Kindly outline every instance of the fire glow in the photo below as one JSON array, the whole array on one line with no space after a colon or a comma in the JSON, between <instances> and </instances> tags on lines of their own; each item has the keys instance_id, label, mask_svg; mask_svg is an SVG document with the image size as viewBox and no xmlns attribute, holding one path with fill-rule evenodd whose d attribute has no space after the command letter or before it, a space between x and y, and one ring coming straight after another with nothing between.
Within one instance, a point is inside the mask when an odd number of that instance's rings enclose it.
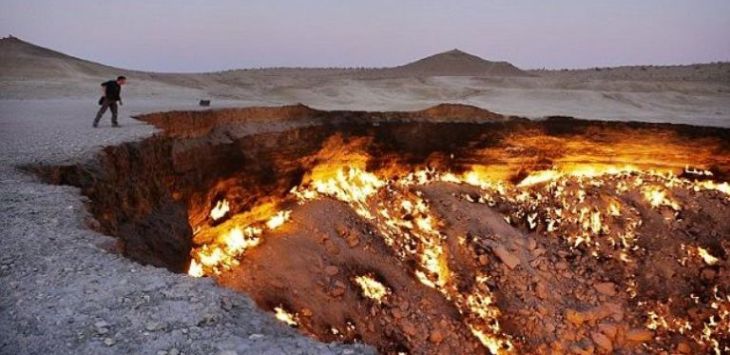
<instances>
[{"instance_id":1,"label":"fire glow","mask_svg":"<svg viewBox=\"0 0 730 355\"><path fill-rule=\"evenodd\" d=\"M189 274L193 276L216 276L238 265L239 261L289 223L293 212L280 206L294 204L303 205L315 200L332 199L346 204L365 221L399 259L413 266L412 277L426 287L436 290L457 310L465 325L484 348L495 354L514 352L519 341L505 332L500 323L502 312L498 306L497 297L489 285L491 276L488 272L475 271L470 287L460 286L462 275L450 266L444 223L433 210L432 203L421 193L421 188L433 184L453 184L475 188L480 192L459 195L460 200L492 207L499 206L502 217L510 225L547 238L556 238L570 249L583 249L596 258L613 259L625 265L635 265L643 253L639 234L646 208L660 213L665 223L680 221L684 207L677 196L709 192L718 194L726 201L730 201L728 183L714 180L714 174L705 169L676 164L662 167L655 162L631 164L585 163L589 158L566 159L554 162L553 166L534 170L515 180L515 175L496 166L475 164L462 171L453 171L438 164L414 166L389 163L369 171L367 162L372 158L355 144L336 137L326 143L318 155L318 163L311 166L297 185L281 198L268 200L242 212L226 200L217 201L208 214L217 225L201 229L196 236L197 247L193 250ZM366 273L350 277L351 287L360 291L361 296L382 307L389 307L388 300L395 292L372 275ZM719 260L700 245L687 247L694 257L713 266ZM297 313L276 307L276 317L289 325L303 327L296 319ZM717 330L707 336L694 338L703 349L710 349L717 341ZM635 297L637 280L629 275L626 292ZM506 262L509 252L498 247L491 247ZM725 322L713 329L725 327L727 318L718 313L711 319ZM482 236L469 236L459 243L469 243ZM540 142L527 139L525 144L537 146ZM657 331L656 321L646 325ZM510 269L520 261L510 261ZM483 154L497 154L487 149Z\"/></svg>"},{"instance_id":2,"label":"fire glow","mask_svg":"<svg viewBox=\"0 0 730 355\"><path fill-rule=\"evenodd\" d=\"M378 174L350 166L337 166L330 172L317 171L322 180L314 178L292 190L292 194L300 203L319 198L332 198L348 203L364 218L375 221L387 243L399 254L416 253L422 267L415 271L416 278L426 285L440 291L464 313L475 336L494 353L509 352L512 347L509 336L501 332L498 324L499 310L493 303L493 295L486 289L467 295L457 293L451 284L451 272L446 262L437 220L430 212L427 202L417 194L409 192L412 187L437 182L446 182L475 185L485 192L476 202L491 203L508 201L519 208L506 216L513 224L523 220L533 229L540 225L575 246L586 244L598 255L605 255L607 248L619 247L620 253L614 254L625 262L630 262L635 250L636 229L640 220L633 208L615 199L605 202L590 200L588 190L596 186L607 186L620 194L637 188L645 202L653 208L679 211L682 207L670 197L669 191L679 188L691 191L716 190L725 193L727 184L681 178L669 172L641 171L634 167L578 166L575 171L548 170L535 172L514 185L479 174L484 168L477 166L462 174L424 170L419 170L387 180ZM265 241L265 230L274 230L287 222L291 211L271 211L263 225L259 222L246 226L237 226L218 238L217 243L204 245L193 252L193 260L189 273L194 276L201 276L229 268L250 249ZM390 292L384 285L368 276L359 276L353 280L362 290L364 296L380 303ZM297 325L292 314L278 307L275 316L290 325ZM710 265L718 261L704 249L697 246L697 254ZM390 192L391 200L373 203L372 198L385 190ZM398 248L406 240L413 240L418 247L412 250ZM221 211L227 203L216 205L210 216L222 216ZM620 218L627 220L621 228L617 228L613 221ZM404 220L401 215L412 216Z\"/></svg>"}]
</instances>

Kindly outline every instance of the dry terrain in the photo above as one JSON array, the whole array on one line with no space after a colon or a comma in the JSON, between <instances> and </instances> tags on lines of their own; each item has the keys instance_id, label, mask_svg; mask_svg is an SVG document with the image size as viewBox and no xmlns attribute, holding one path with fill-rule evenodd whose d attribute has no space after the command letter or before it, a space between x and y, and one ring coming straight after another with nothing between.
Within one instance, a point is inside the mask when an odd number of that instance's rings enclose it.
<instances>
[{"instance_id":1,"label":"dry terrain","mask_svg":"<svg viewBox=\"0 0 730 355\"><path fill-rule=\"evenodd\" d=\"M212 98L215 107L222 100L232 100L238 105L277 105L299 103L322 109L401 110L423 109L444 102L469 104L505 114L538 117L561 115L595 119L685 123L699 125L730 126L730 63L721 63L678 66L646 66L557 71L521 70L506 62L493 62L456 50L445 52L404 65L391 68L332 69L296 68L253 69L194 74L152 73L118 69L72 57L13 38L5 38L0 43L0 99L88 98L97 96L99 83L120 74L130 76L130 85L124 90L130 108L137 99L177 99L192 103L201 98Z\"/></svg>"}]
</instances>

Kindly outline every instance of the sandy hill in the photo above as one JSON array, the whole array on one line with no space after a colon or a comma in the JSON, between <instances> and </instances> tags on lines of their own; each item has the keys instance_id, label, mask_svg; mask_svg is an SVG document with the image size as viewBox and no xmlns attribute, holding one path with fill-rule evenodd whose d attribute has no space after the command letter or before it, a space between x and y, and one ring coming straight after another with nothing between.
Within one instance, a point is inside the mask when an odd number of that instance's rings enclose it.
<instances>
[{"instance_id":1,"label":"sandy hill","mask_svg":"<svg viewBox=\"0 0 730 355\"><path fill-rule=\"evenodd\" d=\"M118 73L129 73L133 71L124 70L81 59L23 41L15 37L0 38L0 77L4 78L25 79L32 79L56 77L75 77L79 75L94 76L106 76Z\"/></svg>"},{"instance_id":2,"label":"sandy hill","mask_svg":"<svg viewBox=\"0 0 730 355\"><path fill-rule=\"evenodd\" d=\"M456 49L450 51L439 53L416 61L408 64L391 69L392 71L406 75L413 76L528 76L529 74L521 70L508 62L499 62L489 61L479 57Z\"/></svg>"}]
</instances>

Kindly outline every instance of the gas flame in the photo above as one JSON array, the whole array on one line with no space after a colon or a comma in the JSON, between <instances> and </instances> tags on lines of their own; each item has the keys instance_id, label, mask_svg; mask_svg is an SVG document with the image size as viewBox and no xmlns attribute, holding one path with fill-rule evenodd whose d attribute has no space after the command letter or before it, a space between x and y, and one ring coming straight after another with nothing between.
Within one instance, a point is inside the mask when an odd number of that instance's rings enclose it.
<instances>
[{"instance_id":1,"label":"gas flame","mask_svg":"<svg viewBox=\"0 0 730 355\"><path fill-rule=\"evenodd\" d=\"M705 249L701 247L697 247L697 250L698 254L703 260L707 265L714 265L720 260L712 255Z\"/></svg>"},{"instance_id":2,"label":"gas flame","mask_svg":"<svg viewBox=\"0 0 730 355\"><path fill-rule=\"evenodd\" d=\"M360 287L364 296L371 299L375 300L377 303L381 303L384 297L390 293L390 290L381 283L372 277L368 275L361 275L354 278L354 282Z\"/></svg>"},{"instance_id":3,"label":"gas flame","mask_svg":"<svg viewBox=\"0 0 730 355\"><path fill-rule=\"evenodd\" d=\"M633 263L640 254L637 231L641 225L641 210L631 201L614 197L600 191L610 191L620 195L638 197L652 208L678 213L682 209L674 193L679 190L698 192L706 190L717 191L730 201L730 189L727 182L699 181L676 175L673 169L649 170L632 165L588 164L563 161L550 168L533 171L517 182L506 171L485 165L474 165L462 173L419 166L412 170L401 167L388 166L379 171L367 171L367 155L349 151L324 157L285 198L301 203L317 199L328 198L346 203L359 215L369 221L386 244L399 258L413 266L413 274L421 283L438 291L454 305L475 337L494 354L514 352L511 338L501 330L498 320L501 313L495 301L496 297L485 284L490 275L478 274L474 289L459 289L457 279L461 276L449 266L449 253L441 223L417 187L436 182L445 182L475 186L481 190L481 195L464 195L464 199L472 203L497 204L510 207L504 213L505 220L514 225L522 224L530 230L561 238L570 246L585 248L595 257L614 258L628 264ZM257 206L246 212L232 216L221 224L203 231L199 235L215 234L214 238L207 238L194 249L188 273L193 276L215 275L235 265L248 251L265 242L267 233L283 226L290 220L291 212L271 203ZM370 275L359 275L352 280L360 287L363 296L380 304L394 292ZM687 331L687 321L679 319L670 319L664 312L649 313L646 327ZM712 343L720 331L717 322L727 322L727 313L705 324L703 343ZM228 201L221 199L209 213L214 222L226 215L229 210ZM277 318L293 327L298 324L297 317L280 306L274 309ZM696 254L708 265L715 265L719 260L702 247L695 247ZM709 171L685 167L682 171L690 176L713 177ZM635 297L636 281L629 278L627 291ZM725 309L724 303L718 301L719 307Z\"/></svg>"},{"instance_id":4,"label":"gas flame","mask_svg":"<svg viewBox=\"0 0 730 355\"><path fill-rule=\"evenodd\" d=\"M279 306L274 308L275 313L275 317L280 321L290 326L294 327L298 326L298 322L296 319L296 315L291 313L286 310L281 306Z\"/></svg>"},{"instance_id":5,"label":"gas flame","mask_svg":"<svg viewBox=\"0 0 730 355\"><path fill-rule=\"evenodd\" d=\"M291 211L280 211L266 222L266 225L268 229L272 230L276 229L285 223L289 220Z\"/></svg>"},{"instance_id":6,"label":"gas flame","mask_svg":"<svg viewBox=\"0 0 730 355\"><path fill-rule=\"evenodd\" d=\"M643 189L642 190L643 195L653 208L658 208L662 206L669 206L675 210L679 210L680 206L672 199L668 198L667 194L667 190L661 187L651 186Z\"/></svg>"},{"instance_id":7,"label":"gas flame","mask_svg":"<svg viewBox=\"0 0 730 355\"><path fill-rule=\"evenodd\" d=\"M215 221L216 221L225 216L230 210L229 202L225 199L223 199L218 201L214 207L210 212L210 217Z\"/></svg>"},{"instance_id":8,"label":"gas flame","mask_svg":"<svg viewBox=\"0 0 730 355\"><path fill-rule=\"evenodd\" d=\"M192 276L193 277L202 277L205 275L204 272L202 265L198 263L198 261L194 259L192 259L188 271L188 275Z\"/></svg>"},{"instance_id":9,"label":"gas flame","mask_svg":"<svg viewBox=\"0 0 730 355\"><path fill-rule=\"evenodd\" d=\"M213 241L193 250L191 264L187 274L195 277L200 277L210 274L217 274L222 271L238 264L237 258L244 254L247 250L262 243L261 236L265 230L273 230L278 228L289 220L291 211L285 210L272 212L272 205L266 204L254 209L243 215L243 221L252 218L256 219L246 225L238 224L237 215L219 227L219 233Z\"/></svg>"}]
</instances>

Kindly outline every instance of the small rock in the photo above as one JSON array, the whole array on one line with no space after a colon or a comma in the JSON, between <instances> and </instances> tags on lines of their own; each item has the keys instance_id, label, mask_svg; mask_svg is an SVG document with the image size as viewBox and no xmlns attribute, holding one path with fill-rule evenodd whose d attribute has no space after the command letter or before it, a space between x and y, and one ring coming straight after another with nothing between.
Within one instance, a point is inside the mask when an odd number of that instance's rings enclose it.
<instances>
[{"instance_id":1,"label":"small rock","mask_svg":"<svg viewBox=\"0 0 730 355\"><path fill-rule=\"evenodd\" d=\"M511 269L513 269L520 264L520 260L514 254L509 252L504 246L500 245L492 249L497 257L499 257L502 262Z\"/></svg>"},{"instance_id":2,"label":"small rock","mask_svg":"<svg viewBox=\"0 0 730 355\"><path fill-rule=\"evenodd\" d=\"M328 253L333 255L337 255L340 253L340 249L339 248L336 244L329 240L326 240L324 244L325 249Z\"/></svg>"},{"instance_id":3,"label":"small rock","mask_svg":"<svg viewBox=\"0 0 730 355\"><path fill-rule=\"evenodd\" d=\"M108 333L109 333L109 329L107 327L110 325L105 321L99 321L94 324L95 330L98 335L104 335Z\"/></svg>"},{"instance_id":4,"label":"small rock","mask_svg":"<svg viewBox=\"0 0 730 355\"><path fill-rule=\"evenodd\" d=\"M149 331L154 331L160 328L160 323L153 321L149 321L151 322L147 322L145 326L145 329Z\"/></svg>"},{"instance_id":5,"label":"small rock","mask_svg":"<svg viewBox=\"0 0 730 355\"><path fill-rule=\"evenodd\" d=\"M596 290L600 293L607 296L615 296L617 293L615 284L611 282L600 282L602 283L597 283L593 285Z\"/></svg>"},{"instance_id":6,"label":"small rock","mask_svg":"<svg viewBox=\"0 0 730 355\"><path fill-rule=\"evenodd\" d=\"M349 235L350 234L348 229L346 226L342 225L337 225L335 228L338 235L342 236L340 237L345 237Z\"/></svg>"},{"instance_id":7,"label":"small rock","mask_svg":"<svg viewBox=\"0 0 730 355\"><path fill-rule=\"evenodd\" d=\"M437 330L433 330L430 334L429 339L431 342L439 344L443 339L443 334L441 334L441 332Z\"/></svg>"},{"instance_id":8,"label":"small rock","mask_svg":"<svg viewBox=\"0 0 730 355\"><path fill-rule=\"evenodd\" d=\"M548 293L547 285L544 282L540 281L536 284L535 290L538 297L539 298L543 300L547 299L549 294Z\"/></svg>"},{"instance_id":9,"label":"small rock","mask_svg":"<svg viewBox=\"0 0 730 355\"><path fill-rule=\"evenodd\" d=\"M105 338L104 340L104 344L108 346L112 346L116 343L115 339L111 338Z\"/></svg>"},{"instance_id":10,"label":"small rock","mask_svg":"<svg viewBox=\"0 0 730 355\"><path fill-rule=\"evenodd\" d=\"M325 267L325 273L330 276L334 276L335 275L339 272L339 269L335 266L330 265L330 266Z\"/></svg>"},{"instance_id":11,"label":"small rock","mask_svg":"<svg viewBox=\"0 0 730 355\"><path fill-rule=\"evenodd\" d=\"M565 313L565 318L570 322L578 326L580 326L586 319L585 315L581 312L572 309L568 309Z\"/></svg>"},{"instance_id":12,"label":"small rock","mask_svg":"<svg viewBox=\"0 0 730 355\"><path fill-rule=\"evenodd\" d=\"M179 355L180 353L180 352L177 348L173 348L168 351L168 355Z\"/></svg>"},{"instance_id":13,"label":"small rock","mask_svg":"<svg viewBox=\"0 0 730 355\"><path fill-rule=\"evenodd\" d=\"M346 240L349 247L352 248L356 247L359 243L359 239L357 236L353 235L350 235Z\"/></svg>"},{"instance_id":14,"label":"small rock","mask_svg":"<svg viewBox=\"0 0 730 355\"><path fill-rule=\"evenodd\" d=\"M606 352L611 353L613 350L613 346L611 341L608 337L601 333L597 332L593 332L592 334L591 332L591 338L596 345Z\"/></svg>"},{"instance_id":15,"label":"small rock","mask_svg":"<svg viewBox=\"0 0 730 355\"><path fill-rule=\"evenodd\" d=\"M545 254L546 251L547 250L541 247L539 247L531 251L532 256L534 257L538 257L544 254Z\"/></svg>"},{"instance_id":16,"label":"small rock","mask_svg":"<svg viewBox=\"0 0 730 355\"><path fill-rule=\"evenodd\" d=\"M685 342L683 341L677 344L677 352L684 354L688 354L691 353L691 347Z\"/></svg>"},{"instance_id":17,"label":"small rock","mask_svg":"<svg viewBox=\"0 0 730 355\"><path fill-rule=\"evenodd\" d=\"M646 342L652 340L653 336L653 332L646 329L635 328L630 330L626 334L626 339L633 342L637 342L641 343Z\"/></svg>"},{"instance_id":18,"label":"small rock","mask_svg":"<svg viewBox=\"0 0 730 355\"><path fill-rule=\"evenodd\" d=\"M702 269L701 276L704 280L706 280L710 281L714 279L716 275L716 273L714 270L707 268L703 270Z\"/></svg>"},{"instance_id":19,"label":"small rock","mask_svg":"<svg viewBox=\"0 0 730 355\"><path fill-rule=\"evenodd\" d=\"M331 295L334 297L338 297L342 296L345 292L345 289L343 288L335 288L331 291Z\"/></svg>"},{"instance_id":20,"label":"small rock","mask_svg":"<svg viewBox=\"0 0 730 355\"><path fill-rule=\"evenodd\" d=\"M571 345L570 349L572 353L576 354L585 355L590 355L594 353L594 346L592 342L588 339L584 339L572 345Z\"/></svg>"},{"instance_id":21,"label":"small rock","mask_svg":"<svg viewBox=\"0 0 730 355\"><path fill-rule=\"evenodd\" d=\"M480 255L478 259L480 265L484 266L488 265L489 261L489 258L485 255Z\"/></svg>"},{"instance_id":22,"label":"small rock","mask_svg":"<svg viewBox=\"0 0 730 355\"><path fill-rule=\"evenodd\" d=\"M411 323L407 321L404 321L403 324L402 328L406 334L413 336L413 335L417 334L418 331L416 327Z\"/></svg>"},{"instance_id":23,"label":"small rock","mask_svg":"<svg viewBox=\"0 0 730 355\"><path fill-rule=\"evenodd\" d=\"M611 339L615 339L616 336L618 331L618 327L616 325L609 323L600 323L598 327L600 332L607 336Z\"/></svg>"}]
</instances>

